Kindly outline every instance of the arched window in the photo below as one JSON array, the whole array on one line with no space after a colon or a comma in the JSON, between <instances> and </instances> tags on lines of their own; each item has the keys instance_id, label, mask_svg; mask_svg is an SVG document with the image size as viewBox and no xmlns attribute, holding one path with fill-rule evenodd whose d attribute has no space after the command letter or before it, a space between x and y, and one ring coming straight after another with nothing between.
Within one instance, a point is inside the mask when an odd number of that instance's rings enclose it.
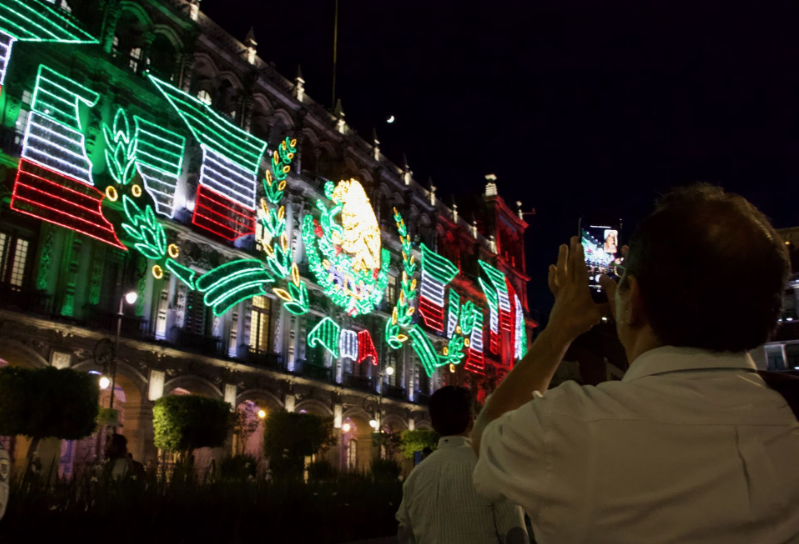
<instances>
[{"instance_id":1,"label":"arched window","mask_svg":"<svg viewBox=\"0 0 799 544\"><path fill-rule=\"evenodd\" d=\"M357 470L357 439L352 438L347 441L345 458L346 462L346 467L348 471L352 471Z\"/></svg>"},{"instance_id":2,"label":"arched window","mask_svg":"<svg viewBox=\"0 0 799 544\"><path fill-rule=\"evenodd\" d=\"M203 89L198 92L197 97L200 101L209 106L212 104L212 98L210 94L207 90Z\"/></svg>"},{"instance_id":3,"label":"arched window","mask_svg":"<svg viewBox=\"0 0 799 544\"><path fill-rule=\"evenodd\" d=\"M172 42L164 33L157 33L149 51L149 57L147 60L149 68L154 75L164 80L172 82L176 75L175 65L176 65L177 52Z\"/></svg>"},{"instance_id":4,"label":"arched window","mask_svg":"<svg viewBox=\"0 0 799 544\"><path fill-rule=\"evenodd\" d=\"M135 13L129 10L124 10L117 23L116 30L113 42L113 56L116 58L119 65L136 73L144 69L145 61L142 57L142 47L144 44L144 25L136 15Z\"/></svg>"}]
</instances>

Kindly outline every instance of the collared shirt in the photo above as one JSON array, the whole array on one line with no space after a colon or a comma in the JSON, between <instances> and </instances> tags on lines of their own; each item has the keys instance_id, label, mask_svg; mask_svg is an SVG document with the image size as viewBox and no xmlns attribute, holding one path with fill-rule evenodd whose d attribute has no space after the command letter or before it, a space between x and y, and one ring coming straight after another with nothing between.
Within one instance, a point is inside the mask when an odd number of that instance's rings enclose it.
<instances>
[{"instance_id":1,"label":"collared shirt","mask_svg":"<svg viewBox=\"0 0 799 544\"><path fill-rule=\"evenodd\" d=\"M0 520L4 517L9 495L9 486L8 482L10 477L10 458L8 453L0 446Z\"/></svg>"},{"instance_id":2,"label":"collared shirt","mask_svg":"<svg viewBox=\"0 0 799 544\"><path fill-rule=\"evenodd\" d=\"M507 498L522 506L531 518L538 543L643 544L677 543L770 544L799 543L799 424L782 396L766 387L748 354L721 354L692 349L665 347L649 351L636 359L622 381L582 387L569 381L490 423L483 434L474 480L478 490L492 500Z\"/></svg>"},{"instance_id":3,"label":"collared shirt","mask_svg":"<svg viewBox=\"0 0 799 544\"><path fill-rule=\"evenodd\" d=\"M477 459L469 439L461 436L450 436L440 439L437 450L413 469L403 487L403 499L396 517L400 523L399 536L400 544L487 544L528 542L521 508L501 499L495 504L477 494L472 483L472 475Z\"/></svg>"}]
</instances>

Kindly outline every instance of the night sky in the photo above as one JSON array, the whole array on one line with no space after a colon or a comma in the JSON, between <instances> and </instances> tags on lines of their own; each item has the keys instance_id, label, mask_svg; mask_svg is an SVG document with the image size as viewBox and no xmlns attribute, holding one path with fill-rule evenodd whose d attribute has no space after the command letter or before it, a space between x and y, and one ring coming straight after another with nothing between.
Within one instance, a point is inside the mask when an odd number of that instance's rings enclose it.
<instances>
[{"instance_id":1,"label":"night sky","mask_svg":"<svg viewBox=\"0 0 799 544\"><path fill-rule=\"evenodd\" d=\"M799 212L795 198L799 176L799 3L791 2L670 1L666 2L541 0L478 2L470 0L340 0L338 91L349 124L368 140L376 127L383 152L399 165L404 151L417 180L424 184L430 175L447 204L451 195L483 188L487 172L497 174L500 193L513 208L517 199L538 213L528 217L527 254L531 304L546 313L553 302L546 288L546 271L560 244L576 232L579 215L594 213L618 215L626 222L622 242L656 197L672 186L703 179L744 195L771 216L778 227L799 225ZM308 94L321 104L330 106L334 0L202 0L202 10L241 40L254 24L259 54L291 79L301 63ZM392 126L384 122L391 113L398 119Z\"/></svg>"}]
</instances>

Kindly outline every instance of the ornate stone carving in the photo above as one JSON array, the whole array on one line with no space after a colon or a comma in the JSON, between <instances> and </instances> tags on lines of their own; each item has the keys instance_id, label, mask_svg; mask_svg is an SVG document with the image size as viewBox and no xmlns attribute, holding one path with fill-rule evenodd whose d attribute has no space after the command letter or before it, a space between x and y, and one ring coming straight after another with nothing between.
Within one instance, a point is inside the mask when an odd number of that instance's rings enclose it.
<instances>
[{"instance_id":1,"label":"ornate stone carving","mask_svg":"<svg viewBox=\"0 0 799 544\"><path fill-rule=\"evenodd\" d=\"M36 283L36 289L42 291L48 289L48 278L51 264L53 247L54 243L56 230L54 226L47 223L42 223L42 233L40 245L40 250Z\"/></svg>"}]
</instances>

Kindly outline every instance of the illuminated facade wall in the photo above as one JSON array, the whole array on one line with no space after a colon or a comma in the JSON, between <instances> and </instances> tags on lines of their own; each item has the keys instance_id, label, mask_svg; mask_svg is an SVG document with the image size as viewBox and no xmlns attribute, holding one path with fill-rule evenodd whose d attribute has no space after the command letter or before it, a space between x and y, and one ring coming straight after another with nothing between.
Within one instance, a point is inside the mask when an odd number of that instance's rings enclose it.
<instances>
[{"instance_id":1,"label":"illuminated facade wall","mask_svg":"<svg viewBox=\"0 0 799 544\"><path fill-rule=\"evenodd\" d=\"M493 182L471 200L464 195L460 213L414 180L409 166L397 167L380 153L379 142L360 139L344 121L307 97L301 75L287 80L256 54L254 39L239 43L203 15L196 1L140 2L59 0L52 8L77 39L59 45L19 38L0 52L5 77L0 98L0 172L5 186L0 221L0 313L18 325L4 328L0 359L91 369L95 342L112 335L120 296L131 289L139 293L136 304L125 309L120 377L129 411L125 429L137 459L153 457L150 403L161 395L187 391L275 409L305 410L334 417L369 436L370 397L377 397L381 407L378 419L390 430L424 426L426 398L440 385L455 383L491 390L522 354L535 323L524 316L527 308L523 218L498 196Z\"/></svg>"}]
</instances>

